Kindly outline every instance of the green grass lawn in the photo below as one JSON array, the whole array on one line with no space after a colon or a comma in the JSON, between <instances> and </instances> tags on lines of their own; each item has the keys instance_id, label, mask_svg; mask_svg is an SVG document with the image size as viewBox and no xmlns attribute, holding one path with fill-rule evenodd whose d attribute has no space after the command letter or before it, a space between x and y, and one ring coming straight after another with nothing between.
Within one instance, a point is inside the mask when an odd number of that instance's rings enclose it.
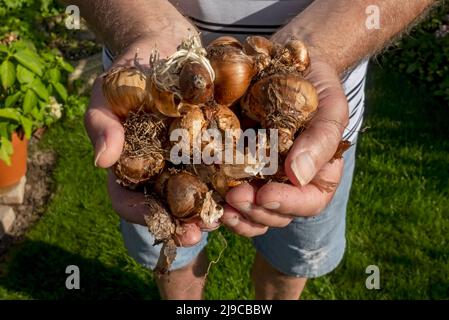
<instances>
[{"instance_id":1,"label":"green grass lawn","mask_svg":"<svg viewBox=\"0 0 449 320\"><path fill-rule=\"evenodd\" d=\"M343 263L330 275L309 281L303 299L440 299L449 297L449 106L439 106L431 101L425 89L410 85L400 77L373 67L368 85L367 118L365 125L370 128L360 135L355 178L348 212L347 231L348 246ZM52 148L58 153L58 162L54 173L55 193L44 216L28 234L26 240L12 251L0 265L0 299L98 299L111 298L152 299L159 298L151 273L140 266L127 256L118 227L118 218L111 208L105 186L105 172L93 166L92 148L80 121L65 122L50 129L41 144L43 148ZM209 247L209 257L215 260L223 247L223 235L227 241L228 246L219 262L212 266L205 294L210 299L252 299L253 291L249 278L249 272L254 252L250 240L238 237L221 229L220 234L213 233ZM365 287L365 270L368 265L379 265L382 289L369 291ZM81 290L65 290L66 265L78 265L81 272Z\"/></svg>"}]
</instances>

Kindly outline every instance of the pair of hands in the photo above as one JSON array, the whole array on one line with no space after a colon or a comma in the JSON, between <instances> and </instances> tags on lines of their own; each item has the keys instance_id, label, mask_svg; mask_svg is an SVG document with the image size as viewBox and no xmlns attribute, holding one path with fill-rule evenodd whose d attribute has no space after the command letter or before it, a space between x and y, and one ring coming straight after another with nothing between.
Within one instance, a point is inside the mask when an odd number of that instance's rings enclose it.
<instances>
[{"instance_id":1,"label":"pair of hands","mask_svg":"<svg viewBox=\"0 0 449 320\"><path fill-rule=\"evenodd\" d=\"M285 162L285 171L292 184L270 183L262 184L244 184L230 190L225 198L227 202L221 222L234 232L245 237L252 237L263 234L271 227L285 227L296 217L305 217L317 215L325 208L332 198L335 191L323 192L319 185L324 181L339 183L343 168L343 159L330 162L337 149L348 120L348 105L337 71L322 58L312 53L312 66L307 78L317 89L319 97L318 110L308 127L294 143ZM95 163L98 167L107 168L111 166L119 159L124 144L124 130L119 120L112 112L102 93L101 79L97 79L94 85L89 108L85 116L85 125L95 149ZM144 194L125 189L115 182L115 175L109 170L108 179L108 188L113 207L121 217L133 223L145 225L144 216L146 210ZM130 65L138 48L142 63L146 62L154 45L154 39L140 39L135 42L115 61L114 65ZM219 225L184 224L186 231L179 241L185 246L194 245L201 239L201 232L215 229ZM161 56L170 55L176 47L165 43L166 47L158 47Z\"/></svg>"}]
</instances>

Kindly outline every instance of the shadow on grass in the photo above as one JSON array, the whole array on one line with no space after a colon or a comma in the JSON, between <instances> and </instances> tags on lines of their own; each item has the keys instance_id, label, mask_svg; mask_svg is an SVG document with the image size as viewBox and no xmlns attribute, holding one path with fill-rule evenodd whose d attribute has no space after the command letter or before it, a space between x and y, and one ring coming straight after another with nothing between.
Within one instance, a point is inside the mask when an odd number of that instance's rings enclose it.
<instances>
[{"instance_id":1,"label":"shadow on grass","mask_svg":"<svg viewBox=\"0 0 449 320\"><path fill-rule=\"evenodd\" d=\"M35 299L87 299L91 300L104 299L160 299L154 281L146 281L135 274L126 271L122 268L108 266L95 259L87 259L56 246L39 241L25 240L10 256L7 262L7 269L3 271L5 275L0 276L0 286L8 290L21 293ZM68 265L75 265L79 267L80 273L80 290L67 290L65 284L68 275L65 272Z\"/></svg>"},{"instance_id":2,"label":"shadow on grass","mask_svg":"<svg viewBox=\"0 0 449 320\"><path fill-rule=\"evenodd\" d=\"M404 76L397 73L386 72L374 66L369 78L366 107L366 124L369 128L364 135L368 135L379 144L376 149L380 152L388 152L398 158L398 167L402 166L414 169L413 173L417 173L431 181L433 187L437 190L444 191L449 189L449 103L434 99L428 89L409 80ZM362 151L372 152L366 149Z\"/></svg>"}]
</instances>

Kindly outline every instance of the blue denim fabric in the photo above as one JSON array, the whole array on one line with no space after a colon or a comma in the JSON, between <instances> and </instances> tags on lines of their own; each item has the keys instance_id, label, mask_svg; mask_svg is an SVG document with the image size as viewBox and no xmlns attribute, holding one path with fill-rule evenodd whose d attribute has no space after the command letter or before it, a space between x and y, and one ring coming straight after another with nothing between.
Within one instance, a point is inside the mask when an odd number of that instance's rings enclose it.
<instances>
[{"instance_id":1,"label":"blue denim fabric","mask_svg":"<svg viewBox=\"0 0 449 320\"><path fill-rule=\"evenodd\" d=\"M328 205L318 216L305 218L301 217L294 219L286 228L270 228L266 234L253 238L254 244L259 253L274 267L285 274L293 276L311 278L321 276L334 270L343 258L346 243L345 236L345 228L346 210L349 197L355 163L355 144L344 155L345 162L343 175L332 201Z\"/></svg>"},{"instance_id":2,"label":"blue denim fabric","mask_svg":"<svg viewBox=\"0 0 449 320\"><path fill-rule=\"evenodd\" d=\"M266 234L254 238L254 245L270 264L280 271L288 275L311 278L323 275L333 270L338 265L342 258L345 250L345 226L346 208L349 196L352 180L355 161L355 144L344 155L345 162L344 173L340 184L333 199L324 211L316 217L304 218L297 218L285 228L270 228ZM130 255L139 263L153 270L157 262L161 245L153 246L154 239L146 227L129 223L121 220L121 229L126 247ZM172 266L173 271L190 263L201 251L207 245L207 233L203 233L202 240L195 246L188 248L178 248L178 254Z\"/></svg>"}]
</instances>

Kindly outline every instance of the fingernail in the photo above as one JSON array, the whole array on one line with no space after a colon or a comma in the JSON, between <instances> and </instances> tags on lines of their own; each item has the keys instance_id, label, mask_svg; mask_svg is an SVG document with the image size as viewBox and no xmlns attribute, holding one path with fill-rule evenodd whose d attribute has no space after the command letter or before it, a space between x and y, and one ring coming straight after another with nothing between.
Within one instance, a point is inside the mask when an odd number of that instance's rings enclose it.
<instances>
[{"instance_id":1,"label":"fingernail","mask_svg":"<svg viewBox=\"0 0 449 320\"><path fill-rule=\"evenodd\" d=\"M302 186L308 184L312 179L315 173L315 166L313 160L308 152L303 152L294 158L291 164L291 168L297 179Z\"/></svg>"},{"instance_id":2,"label":"fingernail","mask_svg":"<svg viewBox=\"0 0 449 320\"><path fill-rule=\"evenodd\" d=\"M206 224L202 225L201 230L204 231L209 232L213 231L217 229L221 226L221 222L219 221L215 221L215 222L208 224L204 223Z\"/></svg>"},{"instance_id":3,"label":"fingernail","mask_svg":"<svg viewBox=\"0 0 449 320\"><path fill-rule=\"evenodd\" d=\"M252 207L250 202L241 202L241 203L237 203L233 205L233 207L242 212L246 213L250 212Z\"/></svg>"},{"instance_id":4,"label":"fingernail","mask_svg":"<svg viewBox=\"0 0 449 320\"><path fill-rule=\"evenodd\" d=\"M95 159L94 164L97 168L98 166L98 161L101 155L103 154L107 147L105 141L104 136L102 135L100 135L95 144Z\"/></svg>"},{"instance_id":5,"label":"fingernail","mask_svg":"<svg viewBox=\"0 0 449 320\"><path fill-rule=\"evenodd\" d=\"M228 226L233 227L234 227L239 223L239 219L238 216L235 216L228 219L224 220L223 219L223 223Z\"/></svg>"},{"instance_id":6,"label":"fingernail","mask_svg":"<svg viewBox=\"0 0 449 320\"><path fill-rule=\"evenodd\" d=\"M262 205L265 209L271 210L275 210L280 208L280 203L278 202L268 202Z\"/></svg>"}]
</instances>

